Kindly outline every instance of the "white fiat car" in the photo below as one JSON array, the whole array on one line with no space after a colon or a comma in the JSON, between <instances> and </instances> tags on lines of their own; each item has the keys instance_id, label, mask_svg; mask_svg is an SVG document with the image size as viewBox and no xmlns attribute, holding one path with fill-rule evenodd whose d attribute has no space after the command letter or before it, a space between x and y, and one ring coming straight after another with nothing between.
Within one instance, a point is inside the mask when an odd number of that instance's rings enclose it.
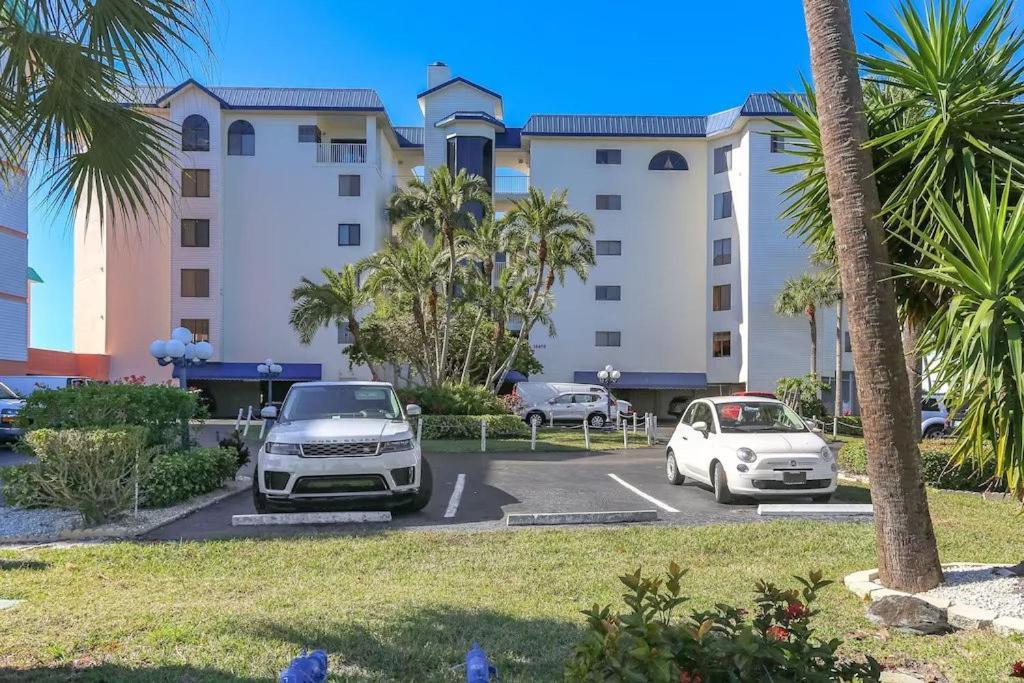
<instances>
[{"instance_id":1,"label":"white fiat car","mask_svg":"<svg viewBox=\"0 0 1024 683\"><path fill-rule=\"evenodd\" d=\"M766 398L729 396L693 400L686 409L667 447L666 472L669 482L678 486L687 478L712 486L718 503L730 503L739 495L760 498L779 496L809 496L816 502L828 502L837 485L837 467L830 449L818 435L809 430L803 419L781 401Z\"/></svg>"},{"instance_id":2,"label":"white fiat car","mask_svg":"<svg viewBox=\"0 0 1024 683\"><path fill-rule=\"evenodd\" d=\"M428 504L432 489L430 466L423 457L407 418L420 415L419 407L411 404L403 411L392 385L380 382L345 381L297 383L290 388L280 409L265 407L262 412L263 418L276 420L257 456L252 488L255 508L260 513L301 503L326 503L377 499L402 511L418 511Z\"/></svg>"}]
</instances>

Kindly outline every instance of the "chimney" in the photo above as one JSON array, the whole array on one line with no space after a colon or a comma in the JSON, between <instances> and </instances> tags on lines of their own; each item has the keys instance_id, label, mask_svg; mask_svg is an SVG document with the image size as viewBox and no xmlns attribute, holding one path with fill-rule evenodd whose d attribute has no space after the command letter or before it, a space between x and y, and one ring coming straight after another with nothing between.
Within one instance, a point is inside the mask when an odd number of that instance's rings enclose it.
<instances>
[{"instance_id":1,"label":"chimney","mask_svg":"<svg viewBox=\"0 0 1024 683\"><path fill-rule=\"evenodd\" d=\"M451 79L451 70L444 62L436 61L428 66L427 79L427 89L435 87Z\"/></svg>"}]
</instances>

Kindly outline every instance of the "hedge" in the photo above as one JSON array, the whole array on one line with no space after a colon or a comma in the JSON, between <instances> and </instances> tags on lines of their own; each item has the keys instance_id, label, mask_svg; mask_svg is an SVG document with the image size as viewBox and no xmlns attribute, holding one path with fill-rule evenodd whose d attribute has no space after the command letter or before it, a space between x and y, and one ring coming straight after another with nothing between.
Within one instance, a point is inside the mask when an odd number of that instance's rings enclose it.
<instances>
[{"instance_id":1,"label":"hedge","mask_svg":"<svg viewBox=\"0 0 1024 683\"><path fill-rule=\"evenodd\" d=\"M178 451L159 454L153 460L140 491L140 504L146 507L165 507L220 488L226 478L233 477L238 468L236 451L229 448L194 448L187 451Z\"/></svg>"},{"instance_id":2,"label":"hedge","mask_svg":"<svg viewBox=\"0 0 1024 683\"><path fill-rule=\"evenodd\" d=\"M989 460L984 469L979 472L969 463L961 467L951 465L950 461L955 444L954 440L940 439L931 439L920 442L921 459L925 483L936 488L970 491L1005 490L1005 482L992 480L995 470L994 461ZM838 463L841 470L860 475L867 475L867 456L863 439L845 443L838 454Z\"/></svg>"},{"instance_id":3,"label":"hedge","mask_svg":"<svg viewBox=\"0 0 1024 683\"><path fill-rule=\"evenodd\" d=\"M446 384L440 387L415 387L397 388L397 393L403 404L418 404L425 415L458 415L462 416L485 415L496 415L510 412L504 399L491 393L480 385Z\"/></svg>"},{"instance_id":4,"label":"hedge","mask_svg":"<svg viewBox=\"0 0 1024 683\"><path fill-rule=\"evenodd\" d=\"M487 422L487 438L529 438L530 430L523 420L517 416L505 414L503 415L422 415L422 438L430 440L441 439L479 439L482 420Z\"/></svg>"}]
</instances>

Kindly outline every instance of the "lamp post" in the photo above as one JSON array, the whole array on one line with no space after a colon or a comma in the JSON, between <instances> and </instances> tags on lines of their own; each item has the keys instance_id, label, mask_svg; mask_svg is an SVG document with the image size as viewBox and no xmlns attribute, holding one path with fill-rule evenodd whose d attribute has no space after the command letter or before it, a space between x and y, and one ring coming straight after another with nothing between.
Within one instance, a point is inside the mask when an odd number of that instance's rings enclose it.
<instances>
[{"instance_id":1,"label":"lamp post","mask_svg":"<svg viewBox=\"0 0 1024 683\"><path fill-rule=\"evenodd\" d=\"M170 340L154 340L149 347L150 355L162 366L172 365L181 369L180 385L182 389L187 389L187 368L204 365L213 355L212 345L206 341L194 343L193 333L185 327L179 327L172 330Z\"/></svg>"},{"instance_id":2,"label":"lamp post","mask_svg":"<svg viewBox=\"0 0 1024 683\"><path fill-rule=\"evenodd\" d=\"M597 372L597 376L599 383L606 388L608 420L611 421L612 417L612 403L610 387L614 384L621 378L621 372L609 364L603 369Z\"/></svg>"},{"instance_id":3,"label":"lamp post","mask_svg":"<svg viewBox=\"0 0 1024 683\"><path fill-rule=\"evenodd\" d=\"M273 401L273 380L282 374L283 370L282 365L274 363L271 358L267 358L265 361L257 366L257 371L262 379L268 380L268 394L267 405L272 405Z\"/></svg>"}]
</instances>

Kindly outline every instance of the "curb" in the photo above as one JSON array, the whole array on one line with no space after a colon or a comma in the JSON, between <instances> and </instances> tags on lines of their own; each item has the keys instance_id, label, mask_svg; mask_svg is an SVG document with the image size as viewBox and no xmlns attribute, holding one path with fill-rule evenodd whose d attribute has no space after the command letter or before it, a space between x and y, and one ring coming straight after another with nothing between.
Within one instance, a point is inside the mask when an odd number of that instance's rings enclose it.
<instances>
[{"instance_id":1,"label":"curb","mask_svg":"<svg viewBox=\"0 0 1024 683\"><path fill-rule=\"evenodd\" d=\"M232 519L232 526L298 525L309 524L371 523L391 522L392 517L389 511L361 511L359 512L324 512L256 514L234 515Z\"/></svg>"},{"instance_id":2,"label":"curb","mask_svg":"<svg viewBox=\"0 0 1024 683\"><path fill-rule=\"evenodd\" d=\"M577 512L561 513L541 513L509 514L506 518L506 526L513 526L584 524L635 523L658 521L657 510L639 510L637 511Z\"/></svg>"}]
</instances>

